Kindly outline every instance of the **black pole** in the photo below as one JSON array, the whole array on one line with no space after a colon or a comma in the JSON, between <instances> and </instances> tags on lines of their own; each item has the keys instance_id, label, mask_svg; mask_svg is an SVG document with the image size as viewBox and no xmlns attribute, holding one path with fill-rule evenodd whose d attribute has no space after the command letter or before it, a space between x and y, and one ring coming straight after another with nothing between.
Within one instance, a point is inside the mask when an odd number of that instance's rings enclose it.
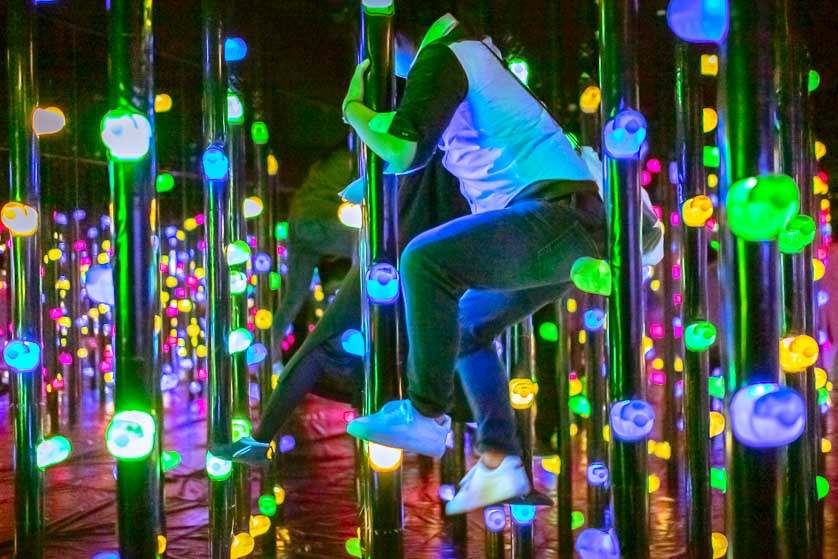
<instances>
[{"instance_id":1,"label":"black pole","mask_svg":"<svg viewBox=\"0 0 838 559\"><path fill-rule=\"evenodd\" d=\"M605 191L608 228L607 243L613 286L609 301L608 328L612 403L630 400L645 400L645 377L640 349L643 335L643 318L640 237L640 180L641 168L638 152L629 158L615 158L605 153ZM600 66L603 120L614 119L620 111L639 108L637 43L639 35L638 0L602 0L600 27ZM645 559L649 554L647 456L646 437L633 441L619 440L612 426L612 465L611 476L614 506L614 519L622 556L631 559Z\"/></svg>"},{"instance_id":2,"label":"black pole","mask_svg":"<svg viewBox=\"0 0 838 559\"><path fill-rule=\"evenodd\" d=\"M10 200L33 208L41 218L38 140L31 127L31 115L38 102L34 72L34 5L27 0L13 0L7 3L7 66L9 74L9 158ZM44 511L43 476L37 465L37 446L43 439L41 413L41 362L34 370L26 373L10 372L10 413L14 419L15 559L39 559L43 556ZM37 233L31 236L13 236L10 254L11 327L14 339L42 345L41 309L40 239Z\"/></svg>"},{"instance_id":3,"label":"black pole","mask_svg":"<svg viewBox=\"0 0 838 559\"><path fill-rule=\"evenodd\" d=\"M375 413L385 403L400 396L401 392L398 343L398 305L393 303L378 303L368 299L366 291L367 273L377 265L389 265L397 268L398 261L396 191L396 176L384 174L384 161L365 146L361 147L361 167L364 171L365 182L364 229L361 237L362 309L363 325L368 347L365 363L365 390L364 415ZM366 79L364 104L377 112L391 111L395 104L393 17L394 11L392 3L382 9L362 3L360 60L369 59L371 63ZM369 470L366 509L366 541L365 556L395 558L403 556L403 521L401 487L401 467L391 472Z\"/></svg>"},{"instance_id":4,"label":"black pole","mask_svg":"<svg viewBox=\"0 0 838 559\"><path fill-rule=\"evenodd\" d=\"M730 0L730 31L721 49L719 100L719 145L722 155L721 198L726 199L731 186L738 181L779 172L780 165L775 127L778 107L774 83L775 72L774 45L780 38L775 30L780 14L776 2L753 3L740 0ZM779 341L781 333L782 300L778 246L773 240L750 241L734 235L727 217L730 207L725 205L721 214L721 242L720 283L723 288L723 305L731 321L724 351L729 354L728 386L737 393L756 383L775 383L779 381ZM736 416L732 415L727 419L734 424L727 437L729 484L727 496L727 532L730 537L728 556L734 558L765 557L785 557L788 552L786 527L781 510L781 479L785 472L786 446L756 448L742 442L734 435Z\"/></svg>"},{"instance_id":5,"label":"black pole","mask_svg":"<svg viewBox=\"0 0 838 559\"><path fill-rule=\"evenodd\" d=\"M232 363L227 351L227 336L231 329L232 317L229 271L224 253L233 236L227 217L230 213L229 162L222 161L223 170L209 175L204 169L205 262L206 276L206 324L208 391L208 444L230 444L232 436ZM223 53L223 2L219 0L201 0L204 50L203 85L203 130L205 155L211 152L213 161L219 161L225 150L227 134L226 70ZM209 554L212 559L223 559L229 555L232 541L234 495L229 463L221 463L219 476L215 474L210 478L209 507ZM208 452L208 461L213 458Z\"/></svg>"},{"instance_id":6,"label":"black pole","mask_svg":"<svg viewBox=\"0 0 838 559\"><path fill-rule=\"evenodd\" d=\"M570 349L572 341L572 333L566 309L566 299L562 298L555 306L555 316L558 333L555 360L556 405L557 441L557 451L560 467L556 480L557 522L557 550L560 557L570 557L573 553L572 513L573 503L573 488L572 479L574 469L572 459L572 446L570 432L571 417L569 403L570 391L569 387L570 359Z\"/></svg>"},{"instance_id":7,"label":"black pole","mask_svg":"<svg viewBox=\"0 0 838 559\"><path fill-rule=\"evenodd\" d=\"M710 200L696 197L705 196L705 184L702 87L700 80L701 48L676 39L676 79L675 102L677 124L676 141L676 159L678 167L678 207L682 208L683 242L681 262L682 270L682 308L685 327L708 320L707 297L708 240L705 225L685 216L690 209ZM687 553L689 559L712 559L712 513L710 487L710 442L708 436L710 427L709 414L710 407L709 386L710 367L708 349L697 350L689 349L684 354L684 385L685 477L687 529Z\"/></svg>"},{"instance_id":8,"label":"black pole","mask_svg":"<svg viewBox=\"0 0 838 559\"><path fill-rule=\"evenodd\" d=\"M157 434L163 428L157 409L159 378L154 374L157 355L155 316L158 310L157 259L150 216L154 196L155 160L154 140L152 134L145 154L134 160L121 160L111 147L110 161L111 197L113 202L115 369L114 418L111 429L115 427L120 413L138 411L145 413L157 424ZM146 119L150 134L154 125L152 2L139 0L112 0L109 11L109 102L112 110L130 111L134 119ZM160 488L159 440L155 440L151 452L140 460L117 459L117 521L121 558L152 559L157 556L160 515L158 504ZM103 131L108 125L110 113L104 120ZM79 231L79 221L74 219L74 230Z\"/></svg>"}]
</instances>

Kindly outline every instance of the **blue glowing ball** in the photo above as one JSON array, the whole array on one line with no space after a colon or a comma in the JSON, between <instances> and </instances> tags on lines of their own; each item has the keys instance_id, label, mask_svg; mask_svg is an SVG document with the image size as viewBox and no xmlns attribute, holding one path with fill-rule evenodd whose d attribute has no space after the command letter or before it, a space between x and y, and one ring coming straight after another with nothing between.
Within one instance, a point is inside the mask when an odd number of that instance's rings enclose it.
<instances>
[{"instance_id":1,"label":"blue glowing ball","mask_svg":"<svg viewBox=\"0 0 838 559\"><path fill-rule=\"evenodd\" d=\"M352 355L363 357L365 353L365 341L362 333L353 329L348 329L341 335L341 346L344 351Z\"/></svg>"},{"instance_id":2,"label":"blue glowing ball","mask_svg":"<svg viewBox=\"0 0 838 559\"><path fill-rule=\"evenodd\" d=\"M113 270L109 264L92 266L87 272L85 276L85 291L88 297L94 302L98 304L105 304L111 306L115 304L113 277Z\"/></svg>"},{"instance_id":3,"label":"blue glowing ball","mask_svg":"<svg viewBox=\"0 0 838 559\"><path fill-rule=\"evenodd\" d=\"M254 366L260 364L266 359L268 352L264 344L260 343L253 343L246 351L245 356L246 364L249 366Z\"/></svg>"},{"instance_id":4,"label":"blue glowing ball","mask_svg":"<svg viewBox=\"0 0 838 559\"><path fill-rule=\"evenodd\" d=\"M102 552L95 555L90 559L119 559L120 555L116 552ZM44 0L38 0L41 2Z\"/></svg>"},{"instance_id":5,"label":"blue glowing ball","mask_svg":"<svg viewBox=\"0 0 838 559\"><path fill-rule=\"evenodd\" d=\"M450 484L442 484L439 488L439 495L440 499L444 502L448 502L455 496L456 490L454 485Z\"/></svg>"},{"instance_id":6,"label":"blue glowing ball","mask_svg":"<svg viewBox=\"0 0 838 559\"><path fill-rule=\"evenodd\" d=\"M268 254L264 253L258 253L253 259L253 266L256 272L260 273L264 273L272 271L272 259Z\"/></svg>"},{"instance_id":7,"label":"blue glowing ball","mask_svg":"<svg viewBox=\"0 0 838 559\"><path fill-rule=\"evenodd\" d=\"M73 219L77 221L81 221L85 219L86 217L86 211L83 209L77 209L73 211Z\"/></svg>"},{"instance_id":8,"label":"blue glowing ball","mask_svg":"<svg viewBox=\"0 0 838 559\"><path fill-rule=\"evenodd\" d=\"M671 0L667 10L667 19L669 27L678 37L687 42L696 43L722 43L727 34L729 26L729 11L728 0Z\"/></svg>"},{"instance_id":9,"label":"blue glowing ball","mask_svg":"<svg viewBox=\"0 0 838 559\"><path fill-rule=\"evenodd\" d=\"M189 385L189 392L194 395L199 395L202 391L202 386L201 382L197 381L192 381Z\"/></svg>"},{"instance_id":10,"label":"blue glowing ball","mask_svg":"<svg viewBox=\"0 0 838 559\"><path fill-rule=\"evenodd\" d=\"M606 124L603 133L605 149L609 157L616 159L636 159L640 157L642 147L647 137L647 125L645 117L639 112L631 109L624 109Z\"/></svg>"},{"instance_id":11,"label":"blue glowing ball","mask_svg":"<svg viewBox=\"0 0 838 559\"><path fill-rule=\"evenodd\" d=\"M163 392L167 391L172 390L177 387L178 383L178 376L171 374L163 374L161 376L160 387Z\"/></svg>"},{"instance_id":12,"label":"blue glowing ball","mask_svg":"<svg viewBox=\"0 0 838 559\"><path fill-rule=\"evenodd\" d=\"M593 308L585 312L584 317L585 330L592 332L600 331L604 327L606 314L603 309Z\"/></svg>"},{"instance_id":13,"label":"blue glowing ball","mask_svg":"<svg viewBox=\"0 0 838 559\"><path fill-rule=\"evenodd\" d=\"M484 509L484 522L486 529L492 532L499 532L505 529L506 523L506 514L503 506L491 506Z\"/></svg>"},{"instance_id":14,"label":"blue glowing ball","mask_svg":"<svg viewBox=\"0 0 838 559\"><path fill-rule=\"evenodd\" d=\"M226 38L224 44L224 56L225 62L234 62L243 60L247 56L248 48L246 42L239 37Z\"/></svg>"},{"instance_id":15,"label":"blue glowing ball","mask_svg":"<svg viewBox=\"0 0 838 559\"><path fill-rule=\"evenodd\" d=\"M786 445L797 440L804 431L806 419L805 406L802 397L794 390L771 383L761 383L743 387L731 399L730 409L731 421L734 435L741 444L755 448L772 448Z\"/></svg>"},{"instance_id":16,"label":"blue glowing ball","mask_svg":"<svg viewBox=\"0 0 838 559\"><path fill-rule=\"evenodd\" d=\"M13 340L6 345L3 351L3 359L5 364L13 370L19 373L25 373L35 371L40 366L41 356L41 348L39 344L27 341Z\"/></svg>"},{"instance_id":17,"label":"blue glowing ball","mask_svg":"<svg viewBox=\"0 0 838 559\"><path fill-rule=\"evenodd\" d=\"M208 180L222 180L227 177L229 168L229 162L227 157L222 148L216 145L212 145L206 149L203 155L202 160L203 173Z\"/></svg>"},{"instance_id":18,"label":"blue glowing ball","mask_svg":"<svg viewBox=\"0 0 838 559\"><path fill-rule=\"evenodd\" d=\"M385 262L381 262L373 265L369 270L367 274L367 294L370 301L377 304L387 304L395 302L398 298L399 294L399 276L398 272L394 266Z\"/></svg>"},{"instance_id":19,"label":"blue glowing ball","mask_svg":"<svg viewBox=\"0 0 838 559\"><path fill-rule=\"evenodd\" d=\"M99 232L98 228L94 227L90 227L87 232L87 237L90 239L94 239L98 238Z\"/></svg>"},{"instance_id":20,"label":"blue glowing ball","mask_svg":"<svg viewBox=\"0 0 838 559\"><path fill-rule=\"evenodd\" d=\"M294 437L290 435L286 435L281 437L279 443L279 451L282 453L286 453L291 451L295 448L296 444Z\"/></svg>"},{"instance_id":21,"label":"blue glowing ball","mask_svg":"<svg viewBox=\"0 0 838 559\"><path fill-rule=\"evenodd\" d=\"M610 425L613 436L619 440L629 442L639 441L650 434L653 428L655 416L654 410L648 402L639 400L626 400L614 403L611 408L610 415Z\"/></svg>"},{"instance_id":22,"label":"blue glowing ball","mask_svg":"<svg viewBox=\"0 0 838 559\"><path fill-rule=\"evenodd\" d=\"M607 531L595 528L589 528L582 531L579 535L576 540L575 548L581 559L620 559L620 549L619 542L615 533L613 530Z\"/></svg>"},{"instance_id":23,"label":"blue glowing ball","mask_svg":"<svg viewBox=\"0 0 838 559\"><path fill-rule=\"evenodd\" d=\"M609 480L609 471L603 462L593 462L587 466L587 472L586 470L587 479L590 485L596 487L607 487Z\"/></svg>"},{"instance_id":24,"label":"blue glowing ball","mask_svg":"<svg viewBox=\"0 0 838 559\"><path fill-rule=\"evenodd\" d=\"M531 525L535 517L535 505L520 505L514 504L510 506L510 511L513 522L517 525L525 525L523 526Z\"/></svg>"},{"instance_id":25,"label":"blue glowing ball","mask_svg":"<svg viewBox=\"0 0 838 559\"><path fill-rule=\"evenodd\" d=\"M56 224L61 225L67 225L68 221L67 215L63 213L58 213L57 211L54 215L54 217Z\"/></svg>"}]
</instances>

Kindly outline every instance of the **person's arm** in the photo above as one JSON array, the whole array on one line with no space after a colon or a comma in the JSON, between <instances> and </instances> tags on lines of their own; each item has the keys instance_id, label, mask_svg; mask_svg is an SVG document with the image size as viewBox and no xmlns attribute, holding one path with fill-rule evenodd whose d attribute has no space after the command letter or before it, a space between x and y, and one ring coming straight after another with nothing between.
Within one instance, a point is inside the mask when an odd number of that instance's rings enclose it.
<instances>
[{"instance_id":1,"label":"person's arm","mask_svg":"<svg viewBox=\"0 0 838 559\"><path fill-rule=\"evenodd\" d=\"M468 92L468 82L465 72L454 54L446 45L431 45L421 51L408 77L403 99L393 117L386 132L371 129L371 122L380 114L363 105L364 89L364 76L370 62L365 61L357 67L343 104L344 116L365 143L377 154L388 163L387 173L400 173L424 166L430 158L452 117Z\"/></svg>"}]
</instances>

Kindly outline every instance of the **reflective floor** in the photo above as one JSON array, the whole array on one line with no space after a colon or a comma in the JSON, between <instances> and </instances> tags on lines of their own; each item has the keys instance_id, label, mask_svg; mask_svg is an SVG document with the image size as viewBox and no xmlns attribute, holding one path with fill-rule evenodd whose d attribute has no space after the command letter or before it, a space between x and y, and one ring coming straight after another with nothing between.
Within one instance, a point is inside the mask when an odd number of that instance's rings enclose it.
<instances>
[{"instance_id":1,"label":"reflective floor","mask_svg":"<svg viewBox=\"0 0 838 559\"><path fill-rule=\"evenodd\" d=\"M280 558L346 558L345 541L355 535L357 526L354 487L353 447L350 438L344 434L343 407L312 397L289 427L298 444L287 458L285 520L280 535ZM87 394L81 424L65 433L73 443L72 459L47 471L47 559L87 559L101 551L116 551L113 461L104 448L104 433L111 409L99 406L92 393ZM180 451L183 457L182 465L166 474L168 555L172 559L190 559L207 557L207 480L204 469L205 413L202 399L191 404L177 395L167 402L166 448ZM408 457L404 476L405 558L483 557L482 514L470 515L466 551L460 551L446 538L447 529L439 503L437 467ZM650 456L650 473L661 476L661 489L651 496L652 559L684 557L684 501L671 494L666 479L666 462ZM13 532L12 437L7 396L0 398L0 557L11 557ZM555 509L541 509L536 520L536 558L555 558ZM838 558L838 532L835 520L838 510L838 490L834 490L825 501L825 558ZM584 464L575 464L575 509L585 513ZM535 463L537 483L544 492L554 493L555 477ZM724 496L715 491L716 530L722 531ZM828 478L833 488L838 488L838 467L832 455L828 461ZM254 512L258 485L254 476ZM834 410L828 419L830 430L834 422ZM576 437L576 445L583 445L583 437ZM253 556L260 557L258 546Z\"/></svg>"}]
</instances>

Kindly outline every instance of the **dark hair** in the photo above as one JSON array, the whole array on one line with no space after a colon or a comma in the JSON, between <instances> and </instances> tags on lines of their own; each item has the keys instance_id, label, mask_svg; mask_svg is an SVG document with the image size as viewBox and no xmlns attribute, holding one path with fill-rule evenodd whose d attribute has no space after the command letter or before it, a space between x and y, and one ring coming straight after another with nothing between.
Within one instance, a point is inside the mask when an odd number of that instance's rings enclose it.
<instances>
[{"instance_id":1,"label":"dark hair","mask_svg":"<svg viewBox=\"0 0 838 559\"><path fill-rule=\"evenodd\" d=\"M403 0L396 4L395 23L395 29L397 33L403 34L418 46L430 26L445 13L449 12L456 17L467 31L469 35L481 38L492 35L488 24L481 15L475 5L479 0Z\"/></svg>"}]
</instances>

